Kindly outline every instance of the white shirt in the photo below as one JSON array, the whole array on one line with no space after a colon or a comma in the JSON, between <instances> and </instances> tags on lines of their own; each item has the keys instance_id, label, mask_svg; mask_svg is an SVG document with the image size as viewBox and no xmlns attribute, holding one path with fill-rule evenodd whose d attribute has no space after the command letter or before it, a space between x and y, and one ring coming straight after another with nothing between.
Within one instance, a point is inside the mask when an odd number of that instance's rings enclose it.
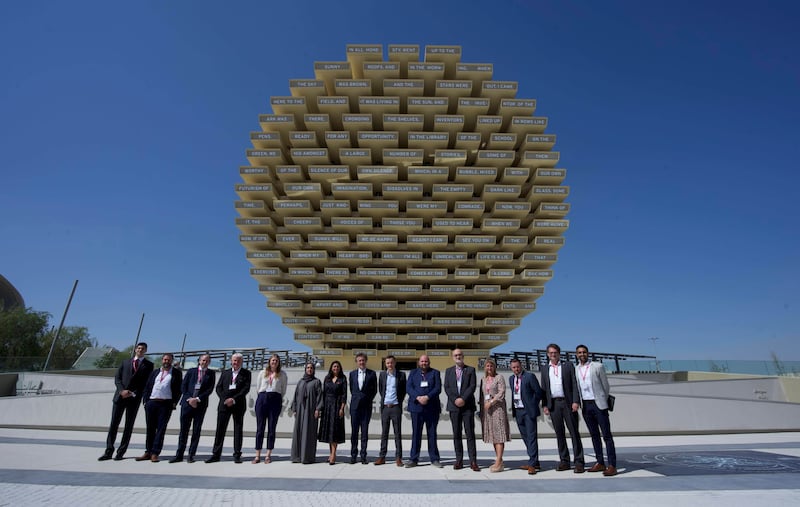
<instances>
[{"instance_id":1,"label":"white shirt","mask_svg":"<svg viewBox=\"0 0 800 507\"><path fill-rule=\"evenodd\" d=\"M576 368L578 376L578 380L581 391L581 398L584 400L595 400L595 396L593 391L591 375L591 362L588 362L584 365L578 365Z\"/></svg>"},{"instance_id":2,"label":"white shirt","mask_svg":"<svg viewBox=\"0 0 800 507\"><path fill-rule=\"evenodd\" d=\"M550 393L552 398L561 398L565 397L562 381L562 368L561 364L553 365L552 363L548 363L548 372L550 383Z\"/></svg>"},{"instance_id":3,"label":"white shirt","mask_svg":"<svg viewBox=\"0 0 800 507\"><path fill-rule=\"evenodd\" d=\"M172 399L171 381L172 377L172 369L171 367L168 371L160 370L155 374L156 376L152 391L151 392L150 399Z\"/></svg>"}]
</instances>

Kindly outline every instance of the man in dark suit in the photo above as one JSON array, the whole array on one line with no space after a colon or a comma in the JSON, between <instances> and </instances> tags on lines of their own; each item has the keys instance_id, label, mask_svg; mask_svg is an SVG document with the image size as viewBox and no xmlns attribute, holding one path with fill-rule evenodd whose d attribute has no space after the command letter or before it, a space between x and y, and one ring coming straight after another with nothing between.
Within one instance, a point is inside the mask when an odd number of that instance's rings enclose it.
<instances>
[{"instance_id":1,"label":"man in dark suit","mask_svg":"<svg viewBox=\"0 0 800 507\"><path fill-rule=\"evenodd\" d=\"M449 413L452 426L456 460L453 469L458 470L463 468L463 456L462 425L465 434L470 462L470 468L474 471L480 471L477 461L476 442L474 427L476 404L475 398L476 380L476 370L472 367L465 365L463 350L457 348L451 352L455 365L446 369L444 380L444 390L447 396L447 409Z\"/></svg>"},{"instance_id":2,"label":"man in dark suit","mask_svg":"<svg viewBox=\"0 0 800 507\"><path fill-rule=\"evenodd\" d=\"M356 356L357 369L350 372L349 377L349 384L351 396L350 403L351 429L351 455L350 464L355 464L357 460L359 435L360 431L361 449L360 456L362 464L367 464L368 426L371 418L374 398L377 393L377 376L374 370L366 368L367 358L366 353L360 352Z\"/></svg>"},{"instance_id":3,"label":"man in dark suit","mask_svg":"<svg viewBox=\"0 0 800 507\"><path fill-rule=\"evenodd\" d=\"M212 463L220 461L225 436L229 421L233 416L234 428L234 451L233 455L235 463L242 463L241 454L243 439L243 422L246 409L246 396L249 391L251 383L251 372L242 367L243 357L241 353L234 353L231 359L232 369L223 371L216 387L216 392L219 397L218 414L214 445L212 451L212 455L205 463Z\"/></svg>"},{"instance_id":4,"label":"man in dark suit","mask_svg":"<svg viewBox=\"0 0 800 507\"><path fill-rule=\"evenodd\" d=\"M182 393L180 423L180 430L176 455L168 462L173 463L182 461L186 447L190 427L192 427L192 437L187 460L190 464L194 459L200 439L203 421L208 407L209 398L215 387L215 371L208 369L210 357L207 353L198 358L198 367L188 371L184 377L181 388Z\"/></svg>"},{"instance_id":5,"label":"man in dark suit","mask_svg":"<svg viewBox=\"0 0 800 507\"><path fill-rule=\"evenodd\" d=\"M101 462L112 458L116 436L124 413L125 423L122 437L114 460L122 460L129 444L136 416L141 402L144 389L148 379L154 367L153 363L144 356L147 350L147 343L141 342L134 347L134 358L124 360L117 370L115 377L116 390L113 398L112 415L107 437L106 451L97 459Z\"/></svg>"},{"instance_id":6,"label":"man in dark suit","mask_svg":"<svg viewBox=\"0 0 800 507\"><path fill-rule=\"evenodd\" d=\"M378 382L379 391L381 399L381 422L382 426L380 450L379 458L375 461L374 465L381 465L385 463L385 459L388 449L389 426L391 421L394 430L395 450L395 461L397 466L403 466L402 457L402 437L401 432L402 410L402 404L406 394L406 374L396 369L396 359L392 354L384 359L386 370L380 372Z\"/></svg>"},{"instance_id":7,"label":"man in dark suit","mask_svg":"<svg viewBox=\"0 0 800 507\"><path fill-rule=\"evenodd\" d=\"M531 373L523 370L519 359L513 358L509 364L513 374L509 380L512 403L512 415L515 419L521 436L526 446L529 459L526 465L520 467L527 470L529 475L535 475L540 468L538 452L538 439L537 418L540 412L539 405L544 397L544 392L535 376Z\"/></svg>"},{"instance_id":8,"label":"man in dark suit","mask_svg":"<svg viewBox=\"0 0 800 507\"><path fill-rule=\"evenodd\" d=\"M550 344L547 348L548 363L545 371L541 371L542 385L545 396L543 407L544 414L551 416L557 440L560 461L557 467L558 471L570 470L570 456L566 441L565 425L569 431L572 442L575 466L574 473L584 473L584 460L583 449L578 428L578 411L580 407L580 395L574 367L572 363L560 363L560 347L556 344Z\"/></svg>"},{"instance_id":9,"label":"man in dark suit","mask_svg":"<svg viewBox=\"0 0 800 507\"><path fill-rule=\"evenodd\" d=\"M182 372L172 364L174 359L173 354L167 353L162 356L162 365L160 369L152 372L145 388L143 397L146 419L146 441L144 454L136 458L136 462L147 460L158 463L168 422L180 399L181 392Z\"/></svg>"},{"instance_id":10,"label":"man in dark suit","mask_svg":"<svg viewBox=\"0 0 800 507\"><path fill-rule=\"evenodd\" d=\"M419 459L423 426L425 427L427 434L428 451L432 466L442 469L437 439L437 427L441 410L439 398L441 391L441 380L439 371L431 368L428 355L421 355L418 361L418 368L412 371L408 376L406 391L409 397L408 408L412 421L412 445L409 460L404 463L406 468L417 467Z\"/></svg>"}]
</instances>

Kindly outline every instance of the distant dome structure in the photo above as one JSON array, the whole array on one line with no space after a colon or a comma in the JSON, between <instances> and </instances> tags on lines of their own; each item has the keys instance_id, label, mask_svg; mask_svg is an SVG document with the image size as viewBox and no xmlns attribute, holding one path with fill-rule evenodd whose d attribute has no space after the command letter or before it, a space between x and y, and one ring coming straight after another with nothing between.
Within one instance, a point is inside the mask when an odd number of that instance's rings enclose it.
<instances>
[{"instance_id":1,"label":"distant dome structure","mask_svg":"<svg viewBox=\"0 0 800 507\"><path fill-rule=\"evenodd\" d=\"M24 299L19 292L4 276L0 275L0 309L9 309L15 307L25 307Z\"/></svg>"}]
</instances>

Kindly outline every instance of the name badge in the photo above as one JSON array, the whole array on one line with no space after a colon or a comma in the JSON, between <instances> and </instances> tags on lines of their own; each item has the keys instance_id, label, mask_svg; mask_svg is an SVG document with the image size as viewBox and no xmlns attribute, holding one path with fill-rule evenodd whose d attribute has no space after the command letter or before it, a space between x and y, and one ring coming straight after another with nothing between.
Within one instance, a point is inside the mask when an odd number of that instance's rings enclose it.
<instances>
[{"instance_id":1,"label":"name badge","mask_svg":"<svg viewBox=\"0 0 800 507\"><path fill-rule=\"evenodd\" d=\"M428 381L423 381L420 383L420 387L425 387L425 388L429 386L429 385Z\"/></svg>"},{"instance_id":2,"label":"name badge","mask_svg":"<svg viewBox=\"0 0 800 507\"><path fill-rule=\"evenodd\" d=\"M235 383L231 383L229 386L229 390L234 390L236 389L236 385Z\"/></svg>"},{"instance_id":3,"label":"name badge","mask_svg":"<svg viewBox=\"0 0 800 507\"><path fill-rule=\"evenodd\" d=\"M516 400L520 400L521 398L521 397L520 393L516 392L513 395L513 399Z\"/></svg>"},{"instance_id":4,"label":"name badge","mask_svg":"<svg viewBox=\"0 0 800 507\"><path fill-rule=\"evenodd\" d=\"M485 400L487 401L491 400L491 396L490 394L486 394L485 396Z\"/></svg>"},{"instance_id":5,"label":"name badge","mask_svg":"<svg viewBox=\"0 0 800 507\"><path fill-rule=\"evenodd\" d=\"M201 383L199 382L198 381L195 385L195 389L200 389L201 387Z\"/></svg>"}]
</instances>

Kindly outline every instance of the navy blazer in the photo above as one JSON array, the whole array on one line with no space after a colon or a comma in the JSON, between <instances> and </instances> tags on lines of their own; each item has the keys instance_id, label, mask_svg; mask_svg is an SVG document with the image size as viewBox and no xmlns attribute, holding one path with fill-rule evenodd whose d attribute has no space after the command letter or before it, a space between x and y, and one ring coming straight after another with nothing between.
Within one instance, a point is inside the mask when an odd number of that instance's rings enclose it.
<instances>
[{"instance_id":1,"label":"navy blazer","mask_svg":"<svg viewBox=\"0 0 800 507\"><path fill-rule=\"evenodd\" d=\"M136 372L133 371L133 363L134 357L123 361L118 368L115 377L116 390L113 399L115 403L120 400L120 392L123 390L129 390L134 392L137 400L141 399L150 375L154 368L154 364L147 358L142 359Z\"/></svg>"},{"instance_id":2,"label":"navy blazer","mask_svg":"<svg viewBox=\"0 0 800 507\"><path fill-rule=\"evenodd\" d=\"M445 372L444 389L447 396L447 411L476 411L475 391L477 386L476 373L475 368L465 365L462 372L462 376L461 389L459 390L457 381L456 366L448 367ZM459 397L463 399L466 404L462 407L458 407L453 403Z\"/></svg>"},{"instance_id":3,"label":"navy blazer","mask_svg":"<svg viewBox=\"0 0 800 507\"><path fill-rule=\"evenodd\" d=\"M429 369L424 378L428 383L428 387L422 387L423 375L420 368L416 368L409 373L407 383L406 390L409 398L408 405L408 411L412 413L419 413L424 412L437 414L441 412L441 405L439 399L442 385L439 371L435 369ZM417 396L427 395L430 399L426 405L422 405L416 400Z\"/></svg>"},{"instance_id":4,"label":"navy blazer","mask_svg":"<svg viewBox=\"0 0 800 507\"><path fill-rule=\"evenodd\" d=\"M178 368L173 366L171 369L171 381L170 385L171 393L171 398L173 409L176 407L180 399L181 395L182 371ZM161 370L160 368L153 371L148 380L144 393L143 404L150 400L156 378L160 375Z\"/></svg>"},{"instance_id":5,"label":"navy blazer","mask_svg":"<svg viewBox=\"0 0 800 507\"><path fill-rule=\"evenodd\" d=\"M399 370L395 369L396 385L397 396L398 404L402 405L404 399L406 395L406 385L407 381L405 373ZM379 375L379 392L381 399L381 406L385 405L386 387L387 379L388 375L386 370L382 370Z\"/></svg>"},{"instance_id":6,"label":"navy blazer","mask_svg":"<svg viewBox=\"0 0 800 507\"><path fill-rule=\"evenodd\" d=\"M250 389L251 385L251 372L244 368L240 368L236 378L235 386L231 389L232 377L232 369L225 370L221 373L219 381L216 387L216 392L219 398L218 410L230 410L236 413L245 412L246 408L246 396ZM229 398L234 398L234 405L229 408L224 405L225 400Z\"/></svg>"},{"instance_id":7,"label":"navy blazer","mask_svg":"<svg viewBox=\"0 0 800 507\"><path fill-rule=\"evenodd\" d=\"M210 395L214 391L215 383L215 371L207 367L197 396L199 400L198 408L202 407L207 407ZM187 371L184 376L181 388L183 398L181 404L190 408L192 407L188 405L187 400L194 397L194 391L198 376L198 368L195 367Z\"/></svg>"},{"instance_id":8,"label":"navy blazer","mask_svg":"<svg viewBox=\"0 0 800 507\"><path fill-rule=\"evenodd\" d=\"M377 376L375 371L370 369L365 369L365 376L362 388L359 390L358 381L358 369L349 372L349 386L351 395L350 402L350 413L358 411L365 410L371 411L372 407L373 401L377 393Z\"/></svg>"},{"instance_id":9,"label":"navy blazer","mask_svg":"<svg viewBox=\"0 0 800 507\"><path fill-rule=\"evenodd\" d=\"M539 405L544 398L544 392L539 383L535 375L528 371L523 371L521 375L520 386L520 393L523 404L525 408L524 415L530 419L534 419L539 416L540 412ZM510 393L506 397L512 399L512 415L516 417L516 409L514 406L513 398L515 390L516 376L512 374L509 379Z\"/></svg>"},{"instance_id":10,"label":"navy blazer","mask_svg":"<svg viewBox=\"0 0 800 507\"><path fill-rule=\"evenodd\" d=\"M561 379L565 398L568 406L576 403L580 406L581 402L576 373L573 364L569 362L561 363ZM541 370L542 387L545 396L541 405L552 411L554 407L554 402L551 395L549 375L550 365L549 361Z\"/></svg>"}]
</instances>

